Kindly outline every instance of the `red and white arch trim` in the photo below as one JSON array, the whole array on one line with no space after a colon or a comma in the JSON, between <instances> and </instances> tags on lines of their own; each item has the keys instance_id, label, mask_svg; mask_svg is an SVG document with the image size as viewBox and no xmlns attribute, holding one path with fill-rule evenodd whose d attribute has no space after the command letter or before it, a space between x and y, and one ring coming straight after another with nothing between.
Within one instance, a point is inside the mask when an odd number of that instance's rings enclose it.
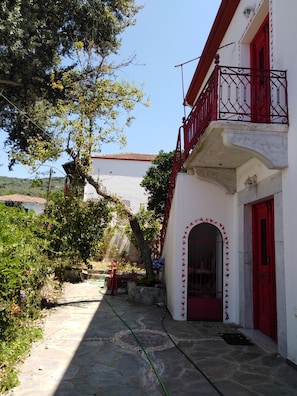
<instances>
[{"instance_id":1,"label":"red and white arch trim","mask_svg":"<svg viewBox=\"0 0 297 396\"><path fill-rule=\"evenodd\" d=\"M204 218L200 217L200 218L193 221L185 227L185 230L182 239L182 255L181 278L182 282L181 299L181 314L182 318L186 318L187 287L187 273L188 241L188 237L190 232L193 227L199 224L204 223L208 223L213 225L217 227L221 233L223 242L223 269L224 273L223 292L223 298L224 316L226 321L229 320L229 281L230 273L229 250L229 239L227 233L223 224L210 218Z\"/></svg>"}]
</instances>

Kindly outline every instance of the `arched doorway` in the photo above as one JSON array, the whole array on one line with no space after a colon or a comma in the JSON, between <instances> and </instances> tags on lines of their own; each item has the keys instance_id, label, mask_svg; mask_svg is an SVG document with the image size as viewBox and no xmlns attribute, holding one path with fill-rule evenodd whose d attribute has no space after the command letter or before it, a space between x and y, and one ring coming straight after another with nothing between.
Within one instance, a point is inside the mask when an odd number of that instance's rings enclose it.
<instances>
[{"instance_id":1,"label":"arched doorway","mask_svg":"<svg viewBox=\"0 0 297 396\"><path fill-rule=\"evenodd\" d=\"M201 223L193 228L189 233L188 242L188 309L187 316L188 320L205 320L222 321L223 313L223 247L222 236L218 228L211 224L207 223Z\"/></svg>"}]
</instances>

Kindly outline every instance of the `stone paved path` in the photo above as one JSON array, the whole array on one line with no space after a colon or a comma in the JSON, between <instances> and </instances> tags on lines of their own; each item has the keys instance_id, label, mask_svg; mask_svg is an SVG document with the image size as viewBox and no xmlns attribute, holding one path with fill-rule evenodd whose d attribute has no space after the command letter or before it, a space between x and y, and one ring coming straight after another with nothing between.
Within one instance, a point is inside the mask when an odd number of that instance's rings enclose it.
<instances>
[{"instance_id":1,"label":"stone paved path","mask_svg":"<svg viewBox=\"0 0 297 396\"><path fill-rule=\"evenodd\" d=\"M85 282L80 284L68 284L58 306L50 310L44 324L44 339L33 346L31 353L20 368L20 385L12 391L9 395L24 396L156 396L162 395L181 396L191 395L214 396L292 396L297 395L297 371L276 354L266 352L256 345L228 345L219 334L226 332L236 332L237 330L221 323L197 322L174 322L165 309L157 306L143 306L129 303L125 295L113 296L103 294L99 284L95 282Z\"/></svg>"}]
</instances>

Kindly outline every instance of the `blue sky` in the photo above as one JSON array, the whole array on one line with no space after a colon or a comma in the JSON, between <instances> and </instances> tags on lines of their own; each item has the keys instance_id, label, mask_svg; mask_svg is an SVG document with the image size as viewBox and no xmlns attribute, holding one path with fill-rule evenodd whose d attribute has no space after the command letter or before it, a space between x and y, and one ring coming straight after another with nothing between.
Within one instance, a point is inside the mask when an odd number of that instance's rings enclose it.
<instances>
[{"instance_id":1,"label":"blue sky","mask_svg":"<svg viewBox=\"0 0 297 396\"><path fill-rule=\"evenodd\" d=\"M131 65L123 70L123 78L134 81L139 85L143 84L143 89L152 105L148 108L140 105L136 107L133 114L137 118L125 132L128 143L122 150L115 144L105 145L102 150L102 154L125 152L132 152L156 154L161 150L167 152L175 149L178 130L184 116L181 68L176 66L200 56L217 12L220 4L220 0L210 0L206 2L198 0L136 0L136 4L141 4L145 7L138 12L136 25L127 29L122 38L122 47L119 56L124 59L136 55L135 65ZM0 142L1 146L0 176L21 177L35 178L24 166L16 166L14 171L8 171L6 154L3 148L3 131ZM183 66L184 86L186 91L198 62L197 60ZM43 172L49 172L49 166L53 166L54 176L63 176L61 165L64 161L58 161L43 168ZM185 109L187 115L189 110Z\"/></svg>"}]
</instances>

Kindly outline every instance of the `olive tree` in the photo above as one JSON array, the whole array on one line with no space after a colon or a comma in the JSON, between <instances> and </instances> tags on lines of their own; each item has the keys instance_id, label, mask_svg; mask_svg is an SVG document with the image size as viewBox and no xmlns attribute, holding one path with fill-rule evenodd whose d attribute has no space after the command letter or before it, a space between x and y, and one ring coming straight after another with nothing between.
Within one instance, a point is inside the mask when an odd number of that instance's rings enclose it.
<instances>
[{"instance_id":1,"label":"olive tree","mask_svg":"<svg viewBox=\"0 0 297 396\"><path fill-rule=\"evenodd\" d=\"M125 143L124 128L130 125L133 118L132 111L137 104L148 105L142 90L133 83L119 78L119 71L130 64L131 60L115 62L117 51L120 46L120 35L126 27L134 23L134 18L139 8L134 5L134 0L76 1L49 1L15 0L13 7L10 1L5 1L1 6L2 18L8 18L17 32L18 43L15 45L3 36L10 34L9 23L2 31L2 56L9 55L8 62L14 66L6 70L3 62L0 68L6 71L5 77L18 85L8 84L0 97L0 113L3 117L2 128L8 132L7 142L10 147L11 166L17 161L30 166L36 170L44 161L55 158L64 153L68 154L72 163L72 182L86 181L93 185L98 194L121 207L127 216L141 252L145 267L148 275L152 274L150 251L145 241L136 216L121 200L90 175L91 153L100 152L102 145L110 142Z\"/></svg>"}]
</instances>

